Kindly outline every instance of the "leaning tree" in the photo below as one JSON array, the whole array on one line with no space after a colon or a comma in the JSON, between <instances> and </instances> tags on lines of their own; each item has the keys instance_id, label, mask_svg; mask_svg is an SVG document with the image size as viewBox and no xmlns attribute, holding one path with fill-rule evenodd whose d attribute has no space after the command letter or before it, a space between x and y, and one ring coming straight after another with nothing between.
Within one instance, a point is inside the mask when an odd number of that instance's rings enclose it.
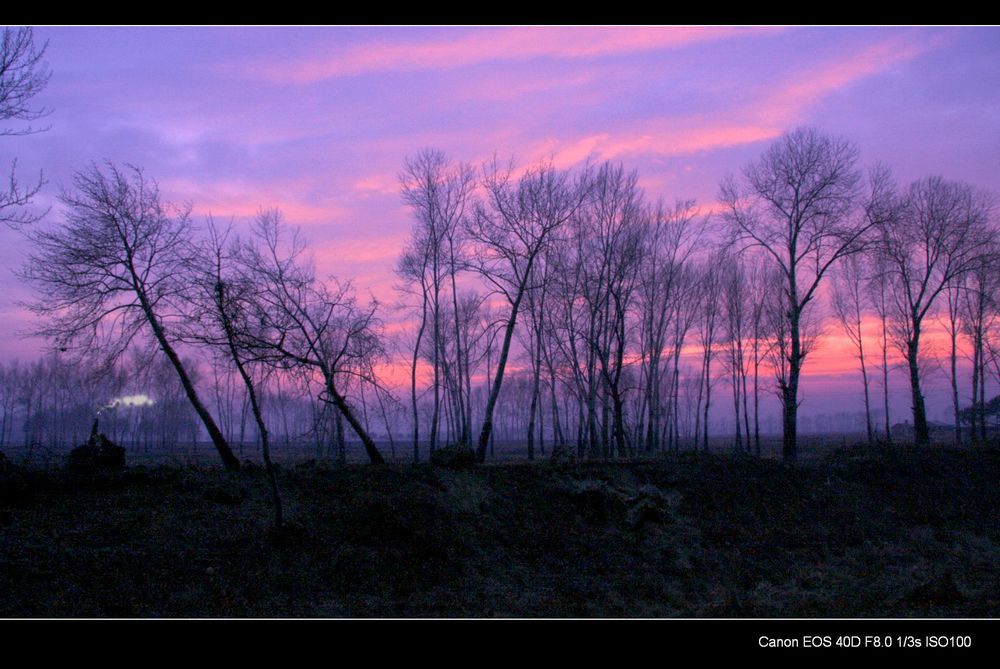
<instances>
[{"instance_id":1,"label":"leaning tree","mask_svg":"<svg viewBox=\"0 0 1000 669\"><path fill-rule=\"evenodd\" d=\"M192 376L181 359L177 348L188 303L186 296L192 232L188 210L162 202L157 184L135 166L119 167L108 162L103 168L93 165L75 174L73 190L64 191L60 197L65 210L61 223L26 231L33 246L20 275L35 288L36 298L26 305L42 320L34 332L50 340L58 350L83 358L100 357L109 366L122 357L134 342L151 336L178 376L188 400L200 418L227 469L239 469L239 461L197 393Z\"/></svg>"},{"instance_id":2,"label":"leaning tree","mask_svg":"<svg viewBox=\"0 0 1000 669\"><path fill-rule=\"evenodd\" d=\"M254 298L248 301L246 322L254 327L241 333L239 338L261 358L280 370L300 372L309 379L316 374L323 389L320 398L335 408L356 434L373 464L384 464L384 459L354 408L344 388L352 379L375 383L372 373L373 363L384 356L380 323L375 313L377 304L359 305L351 284L331 278L325 282L320 280L306 254L306 244L295 230L287 233L278 210L267 210L260 213L255 222L252 236L240 249L239 262L241 278L251 286Z\"/></svg>"},{"instance_id":3,"label":"leaning tree","mask_svg":"<svg viewBox=\"0 0 1000 669\"><path fill-rule=\"evenodd\" d=\"M479 274L488 286L505 298L509 307L495 375L487 402L476 454L479 461L484 460L493 427L493 415L502 386L507 362L519 313L527 291L537 288L538 273L533 269L557 233L581 207L587 194L586 179L574 180L571 174L546 163L529 169L518 178L514 177L512 165L503 167L495 160L483 169L484 202L477 203L474 214L466 224L466 233L473 247L468 260L469 269Z\"/></svg>"}]
</instances>

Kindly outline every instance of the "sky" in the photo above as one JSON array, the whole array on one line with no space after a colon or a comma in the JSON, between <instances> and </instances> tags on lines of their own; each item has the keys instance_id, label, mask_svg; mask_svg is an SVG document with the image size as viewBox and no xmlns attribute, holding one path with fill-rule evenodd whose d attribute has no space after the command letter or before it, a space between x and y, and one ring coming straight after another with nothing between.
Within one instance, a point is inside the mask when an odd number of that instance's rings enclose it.
<instances>
[{"instance_id":1,"label":"sky","mask_svg":"<svg viewBox=\"0 0 1000 669\"><path fill-rule=\"evenodd\" d=\"M398 175L405 159L426 147L441 149L454 159L480 164L495 153L528 164L548 157L564 168L588 159L617 161L637 170L650 199L695 199L706 213L716 208L719 180L739 171L785 131L804 124L857 143L863 165L887 164L902 184L934 173L1000 193L1000 27L616 27L494 27L37 27L36 40L49 42L46 58L53 77L36 102L50 109L47 132L21 137L0 137L0 163L6 170L14 157L24 179L43 170L47 182L36 207L51 207L44 225L60 220L59 190L92 161L136 164L158 182L165 200L192 204L194 215L246 221L262 207L276 207L310 239L321 272L346 279L390 306L398 301L392 269L412 222L399 194ZM805 366L804 411L857 410L860 387L848 344L832 331ZM31 296L12 275L27 251L20 234L0 227L0 359L38 356L44 342L18 337L31 324L19 301ZM901 374L893 399L899 416L908 404ZM939 373L928 389L932 400L947 384ZM947 413L931 408L932 420Z\"/></svg>"}]
</instances>

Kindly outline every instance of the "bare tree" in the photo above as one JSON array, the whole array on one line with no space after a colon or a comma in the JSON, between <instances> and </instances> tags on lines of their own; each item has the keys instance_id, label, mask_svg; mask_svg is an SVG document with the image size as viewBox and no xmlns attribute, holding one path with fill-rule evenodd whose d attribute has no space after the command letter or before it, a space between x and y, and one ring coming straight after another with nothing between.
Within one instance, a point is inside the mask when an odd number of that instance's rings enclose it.
<instances>
[{"instance_id":1,"label":"bare tree","mask_svg":"<svg viewBox=\"0 0 1000 669\"><path fill-rule=\"evenodd\" d=\"M768 327L767 313L769 292L772 288L771 283L772 277L780 282L780 277L774 276L773 266L768 262L769 257L758 252L750 255L742 253L742 259L746 268L745 275L749 286L751 304L750 311L751 351L753 374L753 404L754 424L753 429L754 453L757 457L761 457L760 420L760 365L770 353L773 343Z\"/></svg>"},{"instance_id":2,"label":"bare tree","mask_svg":"<svg viewBox=\"0 0 1000 669\"><path fill-rule=\"evenodd\" d=\"M15 28L5 27L0 38L0 125L0 136L25 135L40 132L46 129L29 126L15 128L5 127L8 121L32 122L46 116L49 112L43 107L34 105L34 97L43 90L52 74L42 59L49 44L35 45L32 27ZM11 227L16 227L39 220L39 215L33 215L24 209L45 184L40 173L37 182L23 186L17 179L16 160L11 163L7 186L0 193L0 221Z\"/></svg>"},{"instance_id":3,"label":"bare tree","mask_svg":"<svg viewBox=\"0 0 1000 669\"><path fill-rule=\"evenodd\" d=\"M578 217L578 223L590 240L587 257L582 259L589 274L584 295L597 317L597 324L587 340L596 353L604 388L611 402L612 441L618 457L624 457L627 452L624 412L625 401L623 383L626 353L630 337L628 322L634 294L638 285L640 263L645 250L646 210L636 172L626 172L622 166L605 163L593 176L590 188L591 198ZM610 444L605 443L606 455L610 455Z\"/></svg>"},{"instance_id":4,"label":"bare tree","mask_svg":"<svg viewBox=\"0 0 1000 669\"><path fill-rule=\"evenodd\" d=\"M698 267L698 293L697 302L698 316L696 323L698 342L702 350L702 358L696 410L695 439L695 447L697 451L700 436L703 451L707 452L709 431L708 421L711 402L711 391L715 381L712 375L712 361L720 336L719 329L722 316L722 278L717 268L724 265L720 261L725 255L721 253L714 253Z\"/></svg>"},{"instance_id":5,"label":"bare tree","mask_svg":"<svg viewBox=\"0 0 1000 669\"><path fill-rule=\"evenodd\" d=\"M359 306L350 284L331 279L328 283L319 281L311 264L305 257L305 243L294 231L286 246L279 212L271 210L261 212L255 223L253 240L243 245L240 262L255 291L248 321L255 324L255 330L247 334L255 348L280 368L316 372L323 387L322 399L333 404L361 441L372 464L384 464L384 459L363 424L356 415L349 399L342 390L348 379L365 375L371 367L372 358L381 354L380 324L375 315L376 306L374 302L365 307Z\"/></svg>"},{"instance_id":6,"label":"bare tree","mask_svg":"<svg viewBox=\"0 0 1000 669\"><path fill-rule=\"evenodd\" d=\"M419 282L423 296L422 322L426 323L426 309L430 311L434 384L434 410L431 423L430 446L432 452L436 446L440 410L442 365L448 365L454 382L449 389L453 415L458 425L458 442L465 447L471 442L468 405L471 400L466 394L463 343L460 330L460 319L453 318L453 336L454 360L441 360L443 345L442 318L444 303L442 294L447 280L453 314L459 313L457 276L463 261L465 243L463 225L467 210L470 206L475 185L475 172L470 165L452 163L442 151L426 149L406 161L400 180L404 202L410 206L416 219L409 256L400 262L400 276L405 280Z\"/></svg>"},{"instance_id":7,"label":"bare tree","mask_svg":"<svg viewBox=\"0 0 1000 669\"><path fill-rule=\"evenodd\" d=\"M582 260L584 238L578 233L577 226L571 226L571 239L569 243L556 244L547 258L553 267L548 314L551 330L554 334L555 346L553 357L561 363L563 384L577 401L576 424L577 457L583 458L590 438L596 430L593 409L594 388L596 379L596 356L593 348L585 345L595 320L592 311L583 304L585 300L579 298L586 289L588 280ZM555 363L552 367L552 373L561 366ZM596 451L596 445L591 443L591 449Z\"/></svg>"},{"instance_id":8,"label":"bare tree","mask_svg":"<svg viewBox=\"0 0 1000 669\"><path fill-rule=\"evenodd\" d=\"M408 290L407 285L413 282L418 282L421 306L419 325L417 329L410 370L413 449L413 462L419 462L419 438L420 434L417 387L417 369L428 318L429 305L431 292L427 284L427 271L429 264L431 246L422 237L423 230L414 231L414 237L403 252L396 269L396 273L405 282L401 289ZM437 367L435 364L435 378L434 389L436 399L438 386L437 375ZM431 439L430 446L432 450L436 440L436 427L435 437ZM436 413L432 424L437 425Z\"/></svg>"},{"instance_id":9,"label":"bare tree","mask_svg":"<svg viewBox=\"0 0 1000 669\"><path fill-rule=\"evenodd\" d=\"M209 236L200 252L193 257L196 261L190 270L196 292L191 296L197 307L197 339L223 351L227 359L236 369L247 393L261 443L261 451L268 477L274 513L274 529L281 530L284 525L283 506L270 449L270 433L265 421L259 397L259 384L255 377L255 368L259 369L257 376L264 371L260 357L256 353L255 338L252 333L257 325L252 319L257 288L246 273L240 273L237 260L240 250L238 239L229 244L231 229L219 230L210 219L208 226Z\"/></svg>"},{"instance_id":10,"label":"bare tree","mask_svg":"<svg viewBox=\"0 0 1000 669\"><path fill-rule=\"evenodd\" d=\"M491 165L485 166L483 183L487 201L476 206L475 216L468 222L467 233L476 247L469 260L469 267L476 272L498 293L504 296L510 306L493 384L486 405L484 420L477 447L477 459L484 460L493 426L493 414L501 388L519 311L526 291L533 288L530 281L537 276L533 271L534 264L556 233L576 212L583 202L586 192L581 183L574 183L569 173L544 164L528 170L515 182L512 174L514 166L502 167L494 160Z\"/></svg>"},{"instance_id":11,"label":"bare tree","mask_svg":"<svg viewBox=\"0 0 1000 669\"><path fill-rule=\"evenodd\" d=\"M929 177L912 184L905 195L896 199L897 209L891 225L884 226L880 249L887 270L892 299L892 318L897 345L908 363L914 424L914 437L917 444L929 443L929 431L919 369L921 335L925 319L946 287L959 277L973 270L980 262L979 250L989 239L988 219L992 205L989 199L967 184L947 181L939 177Z\"/></svg>"},{"instance_id":12,"label":"bare tree","mask_svg":"<svg viewBox=\"0 0 1000 669\"><path fill-rule=\"evenodd\" d=\"M176 349L178 327L185 312L185 270L189 260L191 229L188 212L161 202L157 184L136 167L120 168L109 163L103 171L95 165L75 175L75 191L61 194L66 213L62 224L46 229L30 229L27 236L35 245L20 275L36 289L38 298L27 306L43 320L36 333L53 341L56 348L86 357L102 353L110 363L118 359L140 335L149 332L174 369L188 399L204 425L227 469L239 469L239 462L197 392L189 372Z\"/></svg>"},{"instance_id":13,"label":"bare tree","mask_svg":"<svg viewBox=\"0 0 1000 669\"><path fill-rule=\"evenodd\" d=\"M681 356L688 334L697 322L700 315L698 309L699 293L697 267L693 262L683 262L678 279L678 288L671 318L673 322L670 343L673 359L669 409L666 428L660 430L661 434L659 440L661 444L666 443L669 448L677 451L680 447L680 412ZM690 411L695 409L688 396L687 403ZM692 376L685 381L689 388L692 382Z\"/></svg>"},{"instance_id":14,"label":"bare tree","mask_svg":"<svg viewBox=\"0 0 1000 669\"><path fill-rule=\"evenodd\" d=\"M646 420L644 448L651 451L660 450L661 421L677 417L676 400L672 393L677 382L680 351L690 323L684 316L685 309L684 300L688 262L695 247L694 240L700 236L701 226L692 225L696 212L693 201L677 202L672 210L665 210L661 204L649 214L650 223L646 250L644 254L637 301L640 314L640 354L645 380L643 400L644 411L640 411L640 421ZM667 396L669 412L664 411L663 382L669 369L669 360L664 364L664 352L673 353L673 375L669 380ZM676 335L671 343L671 331Z\"/></svg>"},{"instance_id":15,"label":"bare tree","mask_svg":"<svg viewBox=\"0 0 1000 669\"><path fill-rule=\"evenodd\" d=\"M959 445L962 441L961 416L961 410L958 387L958 371L957 367L958 353L958 338L964 324L961 316L962 296L966 277L963 275L956 278L946 286L943 292L945 299L945 305L943 325L949 339L949 372L953 413L955 443ZM976 386L976 359L973 362L974 390ZM979 352L973 343L974 356ZM973 392L974 406L977 393ZM975 433L975 423L973 422L973 433Z\"/></svg>"},{"instance_id":16,"label":"bare tree","mask_svg":"<svg viewBox=\"0 0 1000 669\"><path fill-rule=\"evenodd\" d=\"M726 352L724 363L730 374L734 406L735 428L734 451L749 453L751 449L747 392L747 382L751 343L751 319L752 311L750 287L745 266L738 256L727 259L721 266L722 284L723 335ZM746 440L745 445L742 439L744 433ZM743 423L741 427L741 410Z\"/></svg>"},{"instance_id":17,"label":"bare tree","mask_svg":"<svg viewBox=\"0 0 1000 669\"><path fill-rule=\"evenodd\" d=\"M783 407L783 459L792 463L797 457L797 429L798 393L802 366L808 351L803 349L801 326L804 313L816 297L817 291L829 269L841 258L861 250L866 236L879 221L858 211L861 177L856 167L859 151L846 140L826 136L813 129L797 129L783 136L759 160L745 167L740 182L731 176L722 182L721 195L734 238L741 247L759 247L771 256L782 273L786 305L783 313L787 321L787 365L782 366L788 373L778 379Z\"/></svg>"},{"instance_id":18,"label":"bare tree","mask_svg":"<svg viewBox=\"0 0 1000 669\"><path fill-rule=\"evenodd\" d=\"M858 255L851 255L842 262L839 270L834 275L832 298L833 311L843 330L856 349L863 383L863 392L866 421L866 434L869 445L874 444L874 432L870 405L869 382L864 352L863 317L867 302L864 288L866 281L863 259Z\"/></svg>"},{"instance_id":19,"label":"bare tree","mask_svg":"<svg viewBox=\"0 0 1000 669\"><path fill-rule=\"evenodd\" d=\"M878 318L880 327L878 340L881 357L881 380L883 399L883 414L886 444L891 445L892 439L889 400L889 370L888 353L890 342L889 320L891 305L891 299L889 285L889 274L881 254L877 253L867 259L870 265L868 282L866 286L870 297L870 303Z\"/></svg>"},{"instance_id":20,"label":"bare tree","mask_svg":"<svg viewBox=\"0 0 1000 669\"><path fill-rule=\"evenodd\" d=\"M545 342L543 334L548 324L546 316L546 299L550 281L552 266L544 252L531 271L541 278L531 280L531 283L538 286L537 290L529 290L526 294L526 308L529 318L530 327L527 333L524 348L528 355L531 370L532 386L526 437L528 459L533 461L535 453L536 418L539 413L539 407L541 400L540 388ZM544 445L543 436L540 440Z\"/></svg>"},{"instance_id":21,"label":"bare tree","mask_svg":"<svg viewBox=\"0 0 1000 669\"><path fill-rule=\"evenodd\" d=\"M973 442L986 441L985 389L988 354L991 348L990 339L1000 315L998 301L1000 293L1000 276L998 272L998 254L995 244L985 244L980 249L981 261L962 279L958 293L954 295L949 292L949 313L954 307L958 312L958 326L950 329L949 334L961 332L968 340L972 350L972 385L970 421L970 432ZM955 370L955 347L953 343L952 352L952 365L953 405L958 406L958 385ZM959 435L962 411L956 410L956 435Z\"/></svg>"}]
</instances>

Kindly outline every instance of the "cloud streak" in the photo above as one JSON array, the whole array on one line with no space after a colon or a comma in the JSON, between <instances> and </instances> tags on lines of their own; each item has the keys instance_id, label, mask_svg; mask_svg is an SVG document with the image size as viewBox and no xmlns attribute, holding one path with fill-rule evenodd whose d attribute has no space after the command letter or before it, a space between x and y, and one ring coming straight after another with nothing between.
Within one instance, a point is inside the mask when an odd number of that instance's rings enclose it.
<instances>
[{"instance_id":1,"label":"cloud streak","mask_svg":"<svg viewBox=\"0 0 1000 669\"><path fill-rule=\"evenodd\" d=\"M877 43L843 59L839 59L798 75L784 85L759 106L755 113L763 120L776 125L794 123L804 110L828 96L861 80L881 73L898 64L911 60L943 43L940 35L918 42L910 37L900 36Z\"/></svg>"},{"instance_id":2,"label":"cloud streak","mask_svg":"<svg viewBox=\"0 0 1000 669\"><path fill-rule=\"evenodd\" d=\"M530 151L533 156L553 156L557 163L564 166L576 165L589 158L597 160L617 160L641 154L674 157L739 146L774 139L795 124L801 123L807 111L827 97L862 80L879 74L894 66L911 60L943 43L939 38L918 42L910 38L898 37L882 41L845 58L839 58L785 78L776 88L763 91L751 104L719 109L705 120L705 115L676 118L665 116L643 122L642 127L626 127L618 132L602 132L566 140L549 138Z\"/></svg>"},{"instance_id":3,"label":"cloud streak","mask_svg":"<svg viewBox=\"0 0 1000 669\"><path fill-rule=\"evenodd\" d=\"M774 33L779 28L704 27L526 27L491 29L474 29L456 38L403 42L378 41L322 57L286 61L282 63L259 63L243 70L245 74L262 77L273 82L308 84L335 78L363 74L432 69L449 69L502 61L523 61L539 58L574 59L604 57L680 48L694 44L745 35Z\"/></svg>"}]
</instances>

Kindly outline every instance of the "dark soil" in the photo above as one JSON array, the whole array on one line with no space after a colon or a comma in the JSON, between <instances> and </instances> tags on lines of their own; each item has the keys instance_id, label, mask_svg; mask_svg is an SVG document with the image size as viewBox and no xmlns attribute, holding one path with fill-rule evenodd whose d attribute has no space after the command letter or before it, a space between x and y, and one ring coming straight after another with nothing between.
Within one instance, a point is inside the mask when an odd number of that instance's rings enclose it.
<instances>
[{"instance_id":1,"label":"dark soil","mask_svg":"<svg viewBox=\"0 0 1000 669\"><path fill-rule=\"evenodd\" d=\"M7 465L0 473L0 615L9 617L256 616L423 616L948 617L995 617L1000 607L1000 450L932 450L873 455L840 450L819 464L793 469L772 462L717 456L622 463L510 464L469 468L336 466L308 463L278 471L290 525L281 533L271 532L267 482L262 469L134 468L93 473L27 471Z\"/></svg>"}]
</instances>

